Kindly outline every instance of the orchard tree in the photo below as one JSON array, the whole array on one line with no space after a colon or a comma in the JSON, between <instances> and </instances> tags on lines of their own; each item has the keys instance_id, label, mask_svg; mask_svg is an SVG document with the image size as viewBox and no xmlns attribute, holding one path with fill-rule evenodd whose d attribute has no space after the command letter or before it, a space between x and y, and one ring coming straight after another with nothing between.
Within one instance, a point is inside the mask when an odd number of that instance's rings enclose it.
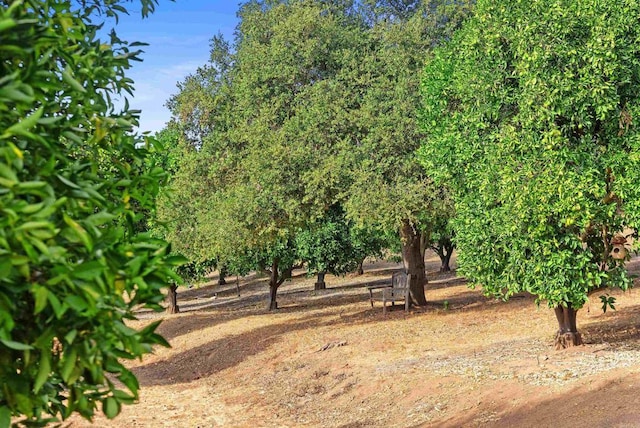
<instances>
[{"instance_id":1,"label":"orchard tree","mask_svg":"<svg viewBox=\"0 0 640 428\"><path fill-rule=\"evenodd\" d=\"M390 248L390 238L386 235L384 230L379 229L369 226L359 226L351 222L351 226L349 230L350 240L357 265L355 273L359 275L364 275L364 262L367 257L373 257L382 258L384 250Z\"/></svg>"},{"instance_id":2,"label":"orchard tree","mask_svg":"<svg viewBox=\"0 0 640 428\"><path fill-rule=\"evenodd\" d=\"M640 112L640 49L638 45L640 5L634 1L575 2L568 0L543 0L534 3L518 0L500 2L479 0L474 18L430 61L424 76L424 130L429 135L421 152L423 163L439 182L451 186L456 206L456 240L459 251L459 269L475 285L482 285L486 294L506 299L519 291L531 292L555 310L559 326L555 344L560 348L583 343L576 327L576 314L592 294L608 287L628 288L631 284L622 259L612 258L612 247L624 240L620 235L625 227L637 228L640 214L640 132L636 122Z\"/></svg>"},{"instance_id":3,"label":"orchard tree","mask_svg":"<svg viewBox=\"0 0 640 428\"><path fill-rule=\"evenodd\" d=\"M444 186L440 188L441 192L434 205L433 210L431 239L428 246L437 254L441 262L440 272L447 272L451 271L450 263L451 257L455 248L455 243L454 239L455 233L453 222L455 215L454 204L448 188Z\"/></svg>"},{"instance_id":4,"label":"orchard tree","mask_svg":"<svg viewBox=\"0 0 640 428\"><path fill-rule=\"evenodd\" d=\"M172 113L174 120L169 125L168 129L179 129L182 144L189 144L195 149L201 148L206 138L212 139L212 135L222 132L226 129L225 123L227 118L224 113L227 111L226 96L225 90L229 89L229 81L234 59L229 42L225 40L219 33L210 40L210 55L208 63L200 67L193 73L177 84L178 92L169 99L166 105Z\"/></svg>"},{"instance_id":5,"label":"orchard tree","mask_svg":"<svg viewBox=\"0 0 640 428\"><path fill-rule=\"evenodd\" d=\"M362 135L357 135L357 144L348 153L352 180L345 205L349 216L359 224L373 226L398 233L402 244L402 254L405 266L411 277L410 287L413 304L426 305L424 286L427 282L424 260L424 254L442 212L437 212L441 190L421 167L415 155L424 135L417 122L417 111L421 104L419 85L426 58L433 47L449 39L471 10L472 1L454 2L433 0L429 1L366 1L360 12L370 26L366 32L369 44L360 66L359 77L363 82L362 95L353 95L363 99L357 113Z\"/></svg>"},{"instance_id":6,"label":"orchard tree","mask_svg":"<svg viewBox=\"0 0 640 428\"><path fill-rule=\"evenodd\" d=\"M337 205L330 208L326 215L296 235L296 245L299 258L306 263L310 274L317 274L317 281L315 285L315 290L325 289L326 285L324 279L327 272L336 275L341 275L354 270L358 267L358 260L354 246L351 241L350 226L341 207Z\"/></svg>"},{"instance_id":7,"label":"orchard tree","mask_svg":"<svg viewBox=\"0 0 640 428\"><path fill-rule=\"evenodd\" d=\"M134 319L134 309L142 305L160 310L161 290L173 277L173 267L180 260L168 256L168 244L138 231L137 224L152 209L156 192L165 175L162 170L144 160L153 141L135 136L131 130L137 123L137 112L115 107L111 99L131 93L133 89L124 72L139 55L137 44L122 42L113 31L106 41L98 37L103 18L126 12L120 1L15 0L0 8L0 205L3 213L0 217L0 385L0 426L10 426L12 416L26 425L43 425L76 412L90 420L99 404L107 417L114 418L122 405L137 401L139 384L133 375L120 361L140 357L157 344L168 345L155 331L157 322L138 331L127 326L125 320ZM154 9L155 1L142 0L143 16Z\"/></svg>"},{"instance_id":8,"label":"orchard tree","mask_svg":"<svg viewBox=\"0 0 640 428\"><path fill-rule=\"evenodd\" d=\"M355 63L353 45L359 33L338 2L290 1L250 1L241 6L234 46L214 41L213 47L229 55L213 55L208 66L199 70L193 78L188 78L170 104L186 138L192 140L194 150L185 157L177 174L174 189L184 202L183 209L194 220L185 222L186 215L177 223L185 232L192 233L195 239L184 239L185 234L175 229L170 241L194 246L195 252L186 256L215 257L232 264L238 259L254 261L256 269L263 267L270 272L270 309L277 308L276 295L278 287L289 277L298 260L296 252L296 233L323 216L336 200L344 182L342 147L348 147L354 120L348 113L353 97L346 96L354 77L341 75L345 63ZM187 191L179 190L178 183L185 183ZM176 215L168 208L165 214Z\"/></svg>"}]
</instances>

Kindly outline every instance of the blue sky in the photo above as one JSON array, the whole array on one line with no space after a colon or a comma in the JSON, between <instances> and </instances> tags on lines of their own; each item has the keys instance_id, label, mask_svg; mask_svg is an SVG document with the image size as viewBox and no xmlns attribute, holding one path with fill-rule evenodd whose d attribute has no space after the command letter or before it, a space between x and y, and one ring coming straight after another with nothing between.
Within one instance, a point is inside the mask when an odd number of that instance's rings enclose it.
<instances>
[{"instance_id":1,"label":"blue sky","mask_svg":"<svg viewBox=\"0 0 640 428\"><path fill-rule=\"evenodd\" d=\"M149 46L143 47L142 63L134 62L127 75L135 81L135 91L133 99L129 100L132 108L142 110L139 131L159 131L170 118L170 114L164 105L170 96L178 91L175 84L207 62L209 53L209 39L220 32L226 39L232 40L237 20L236 13L240 4L236 1L210 0L177 0L173 2L161 0L155 12L146 19L142 19L138 8L132 2L129 7L130 15L121 17L115 29L122 40L147 42Z\"/></svg>"}]
</instances>

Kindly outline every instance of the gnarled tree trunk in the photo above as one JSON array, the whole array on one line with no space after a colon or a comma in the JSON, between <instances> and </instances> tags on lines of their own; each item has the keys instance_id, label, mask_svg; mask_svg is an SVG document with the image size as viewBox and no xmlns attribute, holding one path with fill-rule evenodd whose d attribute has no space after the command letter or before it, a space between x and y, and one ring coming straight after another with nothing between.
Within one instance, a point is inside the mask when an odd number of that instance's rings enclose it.
<instances>
[{"instance_id":1,"label":"gnarled tree trunk","mask_svg":"<svg viewBox=\"0 0 640 428\"><path fill-rule=\"evenodd\" d=\"M423 306L427 304L424 289L424 287L427 282L424 259L424 242L422 235L412 223L408 220L404 220L400 232L403 259L406 271L411 275L410 287L410 291L412 302L419 306Z\"/></svg>"},{"instance_id":2,"label":"gnarled tree trunk","mask_svg":"<svg viewBox=\"0 0 640 428\"><path fill-rule=\"evenodd\" d=\"M269 271L270 277L269 286L270 288L268 310L274 310L278 309L277 301L276 299L277 295L277 291L279 287L286 279L291 278L292 272L295 266L290 266L280 272L279 259L277 258L273 260L270 272Z\"/></svg>"},{"instance_id":3,"label":"gnarled tree trunk","mask_svg":"<svg viewBox=\"0 0 640 428\"><path fill-rule=\"evenodd\" d=\"M581 335L577 330L577 322L576 324L577 310L572 309L571 304L568 304L566 308L560 305L555 308L555 312L559 325L559 329L556 335L555 344L556 349L562 349L574 346L578 346L583 344Z\"/></svg>"},{"instance_id":4,"label":"gnarled tree trunk","mask_svg":"<svg viewBox=\"0 0 640 428\"><path fill-rule=\"evenodd\" d=\"M177 287L179 287L175 284L169 285L169 289L167 297L168 305L167 309L167 313L172 314L179 313L179 307L177 304Z\"/></svg>"},{"instance_id":5,"label":"gnarled tree trunk","mask_svg":"<svg viewBox=\"0 0 640 428\"><path fill-rule=\"evenodd\" d=\"M363 267L364 259L358 262L358 266L356 271L357 275L363 275L364 273Z\"/></svg>"},{"instance_id":6,"label":"gnarled tree trunk","mask_svg":"<svg viewBox=\"0 0 640 428\"><path fill-rule=\"evenodd\" d=\"M317 277L317 281L314 286L314 290L322 290L326 289L325 277L326 273L325 271L321 271L323 272L318 272Z\"/></svg>"},{"instance_id":7,"label":"gnarled tree trunk","mask_svg":"<svg viewBox=\"0 0 640 428\"><path fill-rule=\"evenodd\" d=\"M221 265L223 266L220 266L219 273L218 285L225 285L226 283L226 277L228 273L227 268L225 265Z\"/></svg>"},{"instance_id":8,"label":"gnarled tree trunk","mask_svg":"<svg viewBox=\"0 0 640 428\"><path fill-rule=\"evenodd\" d=\"M441 265L440 272L447 272L451 271L450 265L450 261L454 246L450 238L444 238L439 241L437 245L431 247L436 253L439 257L441 261Z\"/></svg>"}]
</instances>

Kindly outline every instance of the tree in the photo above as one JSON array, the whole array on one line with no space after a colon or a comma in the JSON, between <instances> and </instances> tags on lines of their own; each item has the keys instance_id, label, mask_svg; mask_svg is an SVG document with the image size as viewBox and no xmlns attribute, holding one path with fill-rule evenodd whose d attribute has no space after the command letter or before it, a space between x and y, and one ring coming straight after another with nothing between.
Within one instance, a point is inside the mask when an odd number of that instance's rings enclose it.
<instances>
[{"instance_id":1,"label":"tree","mask_svg":"<svg viewBox=\"0 0 640 428\"><path fill-rule=\"evenodd\" d=\"M128 44L118 39L113 31L107 43L97 38L102 16L113 16L125 11L120 2L33 0L11 2L0 10L0 174L0 332L0 426L10 426L12 416L29 425L43 425L76 412L90 420L100 402L107 417L114 418L122 405L137 400L138 382L119 360L133 359L151 351L153 344L169 345L155 332L158 322L137 331L125 325L125 320L134 319L134 309L141 305L160 310L161 290L173 276L172 270L180 259L169 257L167 243L136 230L137 222L150 210L165 173L144 161L153 141L132 135L132 127L137 124L137 113L127 107L118 112L111 98L132 92L131 82L124 73L139 53L135 43ZM141 1L144 16L154 9L155 1Z\"/></svg>"},{"instance_id":2,"label":"tree","mask_svg":"<svg viewBox=\"0 0 640 428\"><path fill-rule=\"evenodd\" d=\"M455 222L460 271L475 285L482 285L486 294L506 299L519 291L528 291L555 310L559 325L555 344L561 348L582 343L576 324L576 314L592 293L614 285L626 290L631 284L622 261L611 257L611 249L625 226L638 228L640 196L638 187L640 135L634 121L640 109L638 47L636 41L640 34L636 22L640 7L636 2L576 2L561 0L545 0L533 3L515 0L500 2L478 1L475 17L429 63L423 80L424 101L423 124L428 136L420 157L439 182L452 186L457 216Z\"/></svg>"},{"instance_id":3,"label":"tree","mask_svg":"<svg viewBox=\"0 0 640 428\"><path fill-rule=\"evenodd\" d=\"M440 272L447 272L451 271L450 262L451 257L455 248L455 244L454 240L455 232L453 225L453 219L455 215L454 205L448 190L446 187L442 187L440 197L437 198L434 207L434 213L431 239L428 246L437 254L441 261Z\"/></svg>"},{"instance_id":4,"label":"tree","mask_svg":"<svg viewBox=\"0 0 640 428\"><path fill-rule=\"evenodd\" d=\"M367 257L376 257L381 258L384 250L389 248L389 237L385 234L383 230L377 229L370 227L362 227L352 223L349 230L350 240L353 249L355 258L357 262L357 267L355 271L358 275L364 275L364 270L363 263Z\"/></svg>"},{"instance_id":5,"label":"tree","mask_svg":"<svg viewBox=\"0 0 640 428\"><path fill-rule=\"evenodd\" d=\"M239 13L241 19L232 53L226 61L228 68L219 68L213 58L207 74L190 80L189 90L198 90L198 97L182 96L188 84L175 99L174 113L182 124L187 118L196 118L197 129L205 129L191 153L185 158L175 183L190 181L185 196L183 205L193 219L189 224L197 239L187 240L176 237L175 241L198 242L197 254L230 263L238 258L255 262L254 269L263 266L270 271L270 309L277 308L276 295L278 287L289 277L298 259L296 252L296 234L318 219L336 202L343 180L341 148L347 146L353 120L347 113L352 99L345 88L353 80L340 74L344 63L352 61L352 47L359 33L337 4L302 0L290 2L270 1L266 2L252 1L244 4ZM222 77L210 78L220 70L225 70ZM199 100L194 105L186 100Z\"/></svg>"},{"instance_id":6,"label":"tree","mask_svg":"<svg viewBox=\"0 0 640 428\"><path fill-rule=\"evenodd\" d=\"M362 101L357 115L363 135L358 136L358 144L350 150L350 170L354 171L345 206L349 215L359 224L367 224L398 233L402 243L402 253L405 266L411 276L411 295L414 304L426 305L424 289L427 280L424 262L424 253L435 227L441 223L435 219L443 214L437 212L441 190L419 164L415 155L424 135L417 122L417 111L421 104L419 89L421 73L428 55L433 47L447 40L466 17L473 2L425 1L367 1L361 13L371 26L367 31L369 44L358 73L362 82Z\"/></svg>"},{"instance_id":7,"label":"tree","mask_svg":"<svg viewBox=\"0 0 640 428\"><path fill-rule=\"evenodd\" d=\"M342 275L357 268L358 260L350 235L350 227L340 206L336 205L330 208L326 215L315 224L313 224L307 229L297 233L296 242L298 257L307 264L309 273L318 275L315 290L326 289L324 278L327 272L336 275Z\"/></svg>"}]
</instances>

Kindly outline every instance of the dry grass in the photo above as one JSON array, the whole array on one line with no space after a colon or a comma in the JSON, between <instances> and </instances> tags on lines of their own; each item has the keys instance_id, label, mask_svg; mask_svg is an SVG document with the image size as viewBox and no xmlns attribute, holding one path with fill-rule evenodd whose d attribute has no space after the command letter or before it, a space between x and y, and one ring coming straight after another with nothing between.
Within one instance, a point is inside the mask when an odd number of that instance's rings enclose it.
<instances>
[{"instance_id":1,"label":"dry grass","mask_svg":"<svg viewBox=\"0 0 640 428\"><path fill-rule=\"evenodd\" d=\"M616 293L618 311L602 314L597 301L579 313L578 320L586 345L573 350L554 352L552 345L556 323L552 310L535 307L532 296L520 295L506 303L484 298L479 291L469 290L463 280L452 274L431 274L426 293L429 305L406 314L399 307L384 317L379 306L371 309L365 285L387 281L398 265L379 263L365 267L365 276L339 278L327 277L328 290L313 293L313 279L299 275L281 287L278 300L281 309L273 314L266 311L267 280L249 276L240 282L242 297L237 298L234 283L221 287L212 285L180 292L178 298L182 314L164 316L160 331L171 343L172 349L158 348L155 354L131 365L142 386L140 403L126 408L114 422L96 418L94 426L133 427L427 427L552 427L583 427L640 426L640 329L640 292ZM437 271L437 259L430 257L428 271ZM69 426L87 426L86 422L74 419ZM141 314L142 319L159 315Z\"/></svg>"}]
</instances>

